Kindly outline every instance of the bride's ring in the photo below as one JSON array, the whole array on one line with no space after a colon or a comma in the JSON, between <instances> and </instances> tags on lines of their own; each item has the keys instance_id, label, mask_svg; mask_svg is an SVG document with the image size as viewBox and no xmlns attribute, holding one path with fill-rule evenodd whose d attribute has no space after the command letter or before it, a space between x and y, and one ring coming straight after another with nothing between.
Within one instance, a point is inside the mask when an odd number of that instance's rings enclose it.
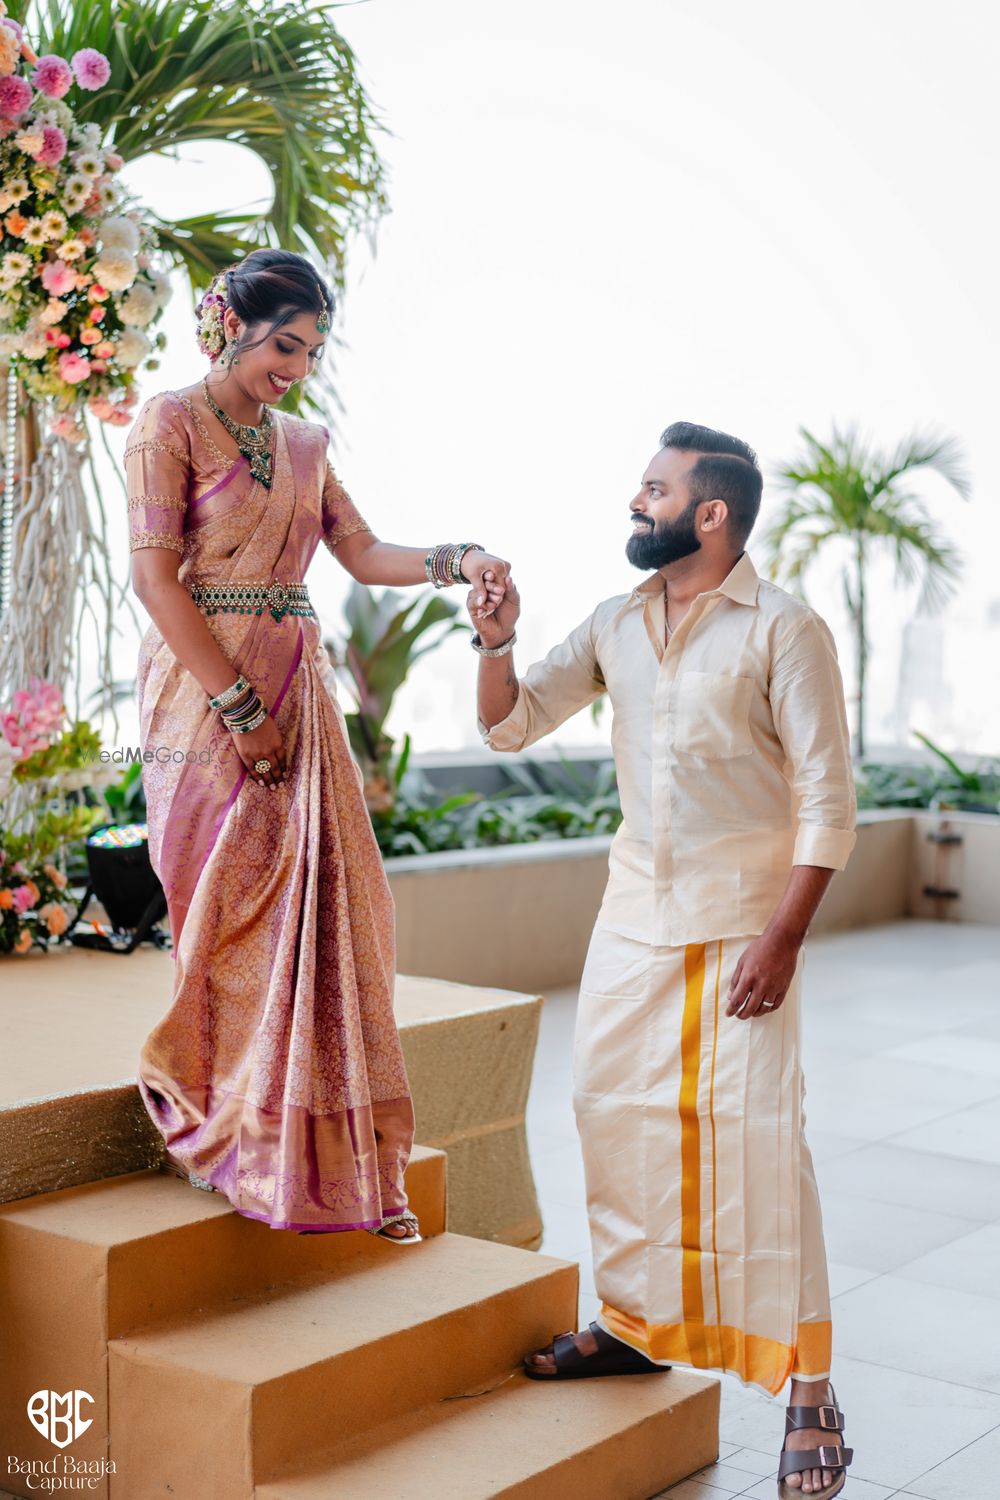
<instances>
[{"instance_id":1,"label":"bride's ring","mask_svg":"<svg viewBox=\"0 0 1000 1500\"><path fill-rule=\"evenodd\" d=\"M268 759L260 758L254 764L254 770L260 774L265 774L271 771L271 764Z\"/></svg>"}]
</instances>

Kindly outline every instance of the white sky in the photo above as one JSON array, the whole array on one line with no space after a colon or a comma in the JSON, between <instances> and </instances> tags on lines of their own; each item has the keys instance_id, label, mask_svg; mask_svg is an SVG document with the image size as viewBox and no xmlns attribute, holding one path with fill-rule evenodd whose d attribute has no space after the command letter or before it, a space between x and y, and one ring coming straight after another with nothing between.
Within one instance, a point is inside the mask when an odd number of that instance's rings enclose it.
<instances>
[{"instance_id":1,"label":"white sky","mask_svg":"<svg viewBox=\"0 0 1000 1500\"><path fill-rule=\"evenodd\" d=\"M964 584L943 617L946 693L929 680L908 721L955 749L1000 751L999 695L983 693L984 650L1000 645L1000 588L993 563L1000 535L991 468L998 313L994 216L999 20L994 6L887 0L825 4L675 0L512 0L492 8L455 0L376 0L338 12L385 123L391 213L381 226L376 257L357 245L343 312L339 386L346 406L333 460L360 509L383 540L424 547L441 540L477 540L511 559L524 605L514 663L520 674L602 600L643 577L625 561L629 502L664 425L688 418L736 433L756 446L767 473L796 452L799 423L823 436L854 419L884 447L925 425L960 437L976 484L968 505L932 478L920 483L934 516L966 556ZM410 731L419 752L475 745L475 655L460 637L420 662L388 720L390 733ZM147 159L128 168L130 185L165 214L241 205L267 193L266 173L233 148L188 149L183 167ZM888 567L872 577L870 744L896 740L900 641L915 595L895 588ZM202 372L183 289L165 319L171 349L143 392L190 382ZM834 628L849 692L854 656L833 561L815 573L808 596ZM326 624L335 630L349 578L321 547L308 580ZM606 743L610 712L596 728L585 711L556 732L555 744ZM120 570L128 568L122 498L109 489ZM134 673L136 637L122 638L117 675ZM776 500L767 486L762 521Z\"/></svg>"}]
</instances>

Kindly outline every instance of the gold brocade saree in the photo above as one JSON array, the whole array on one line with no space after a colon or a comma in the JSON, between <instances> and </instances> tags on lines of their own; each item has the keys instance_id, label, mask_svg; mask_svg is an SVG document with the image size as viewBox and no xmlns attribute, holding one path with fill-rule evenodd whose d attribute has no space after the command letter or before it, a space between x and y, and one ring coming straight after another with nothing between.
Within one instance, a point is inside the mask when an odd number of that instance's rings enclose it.
<instances>
[{"instance_id":1,"label":"gold brocade saree","mask_svg":"<svg viewBox=\"0 0 1000 1500\"><path fill-rule=\"evenodd\" d=\"M237 1211L277 1228L343 1230L377 1225L406 1206L403 1177L413 1138L412 1106L393 1010L395 967L394 905L317 620L264 613L206 615L206 624L233 665L258 691L284 738L288 768L285 785L273 790L249 778L227 730L197 680L176 658L154 623L143 638L138 667L141 744L154 757L143 768L151 860L166 892L174 942L175 976L171 1007L143 1045L137 1078L143 1100L172 1157L224 1193ZM367 527L326 462L327 433L316 425L275 412L273 487L268 491L250 476L247 461L219 450L190 401L169 391L147 402L129 436L126 452L131 549L164 545L182 554L179 578L184 583L300 582L320 540L332 550L347 534Z\"/></svg>"}]
</instances>

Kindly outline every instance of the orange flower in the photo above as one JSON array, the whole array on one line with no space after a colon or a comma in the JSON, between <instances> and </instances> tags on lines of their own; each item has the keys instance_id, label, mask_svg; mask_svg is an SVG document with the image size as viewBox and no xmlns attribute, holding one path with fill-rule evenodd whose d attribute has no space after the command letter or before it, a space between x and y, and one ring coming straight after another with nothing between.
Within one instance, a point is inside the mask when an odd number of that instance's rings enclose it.
<instances>
[{"instance_id":1,"label":"orange flower","mask_svg":"<svg viewBox=\"0 0 1000 1500\"><path fill-rule=\"evenodd\" d=\"M26 953L31 948L33 940L31 931L26 928L18 939L14 946L14 952L20 954Z\"/></svg>"},{"instance_id":2,"label":"orange flower","mask_svg":"<svg viewBox=\"0 0 1000 1500\"><path fill-rule=\"evenodd\" d=\"M5 226L12 236L19 237L23 234L28 222L27 218L15 210L8 214L4 220Z\"/></svg>"},{"instance_id":3,"label":"orange flower","mask_svg":"<svg viewBox=\"0 0 1000 1500\"><path fill-rule=\"evenodd\" d=\"M63 889L67 883L67 877L59 871L57 867L51 864L46 864L42 867L44 872L49 878L59 889Z\"/></svg>"},{"instance_id":4,"label":"orange flower","mask_svg":"<svg viewBox=\"0 0 1000 1500\"><path fill-rule=\"evenodd\" d=\"M0 890L0 909L12 909L14 904L12 891L5 888Z\"/></svg>"},{"instance_id":5,"label":"orange flower","mask_svg":"<svg viewBox=\"0 0 1000 1500\"><path fill-rule=\"evenodd\" d=\"M49 902L39 909L39 916L45 923L51 935L59 935L65 931L68 925L68 916L64 908L59 903Z\"/></svg>"},{"instance_id":6,"label":"orange flower","mask_svg":"<svg viewBox=\"0 0 1000 1500\"><path fill-rule=\"evenodd\" d=\"M36 883L31 880L26 878L23 883L32 893L32 905L36 904L40 895L40 890Z\"/></svg>"}]
</instances>

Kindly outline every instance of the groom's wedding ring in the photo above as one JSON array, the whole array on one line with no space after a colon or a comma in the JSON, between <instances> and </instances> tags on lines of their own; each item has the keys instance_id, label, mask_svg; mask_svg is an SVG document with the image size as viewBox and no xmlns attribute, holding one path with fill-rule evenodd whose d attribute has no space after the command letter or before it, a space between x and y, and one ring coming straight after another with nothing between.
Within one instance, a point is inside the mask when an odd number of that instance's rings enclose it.
<instances>
[{"instance_id":1,"label":"groom's wedding ring","mask_svg":"<svg viewBox=\"0 0 1000 1500\"><path fill-rule=\"evenodd\" d=\"M254 770L262 775L271 772L271 764L269 760L261 758L254 763Z\"/></svg>"},{"instance_id":2,"label":"groom's wedding ring","mask_svg":"<svg viewBox=\"0 0 1000 1500\"><path fill-rule=\"evenodd\" d=\"M761 1009L770 1009L774 1008L774 1002L761 1002Z\"/></svg>"}]
</instances>

